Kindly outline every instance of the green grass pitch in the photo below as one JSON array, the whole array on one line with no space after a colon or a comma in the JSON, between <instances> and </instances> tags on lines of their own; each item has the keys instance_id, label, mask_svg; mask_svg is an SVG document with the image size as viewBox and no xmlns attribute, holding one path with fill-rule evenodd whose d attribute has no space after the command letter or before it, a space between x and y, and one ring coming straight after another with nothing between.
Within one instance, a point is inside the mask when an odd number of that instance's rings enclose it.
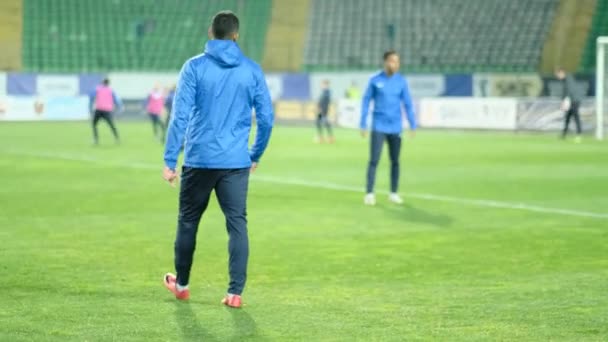
<instances>
[{"instance_id":1,"label":"green grass pitch","mask_svg":"<svg viewBox=\"0 0 608 342\"><path fill-rule=\"evenodd\" d=\"M336 145L314 145L312 128L277 126L268 150L251 182L249 202L251 253L248 285L243 310L230 310L219 305L227 283L227 239L222 216L214 199L202 221L191 282L192 298L189 303L178 303L161 285L162 274L172 270L172 249L177 215L177 191L161 181L162 147L152 139L151 127L144 123L119 123L124 144L114 147L106 126L100 126L102 147L90 147L90 127L84 123L0 123L0 269L3 275L0 296L0 341L272 341L535 340L608 341L608 144L587 139L581 144L558 140L556 136L486 132L420 131L416 139L403 139L401 192L407 203L401 207L387 203L388 159L385 149L378 175L378 206L370 208L361 203L368 144L354 131L338 130Z\"/></svg>"}]
</instances>

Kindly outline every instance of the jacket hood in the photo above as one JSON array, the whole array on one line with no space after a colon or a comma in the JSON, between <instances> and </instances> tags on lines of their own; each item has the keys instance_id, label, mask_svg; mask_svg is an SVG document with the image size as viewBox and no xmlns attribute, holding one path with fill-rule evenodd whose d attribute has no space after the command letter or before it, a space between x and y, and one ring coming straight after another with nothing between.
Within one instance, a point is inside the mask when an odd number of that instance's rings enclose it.
<instances>
[{"instance_id":1,"label":"jacket hood","mask_svg":"<svg viewBox=\"0 0 608 342\"><path fill-rule=\"evenodd\" d=\"M234 41L228 40L211 40L206 43L205 48L205 54L209 55L214 60L220 65L226 67L233 67L239 65L241 61L242 57L242 53L238 45Z\"/></svg>"}]
</instances>

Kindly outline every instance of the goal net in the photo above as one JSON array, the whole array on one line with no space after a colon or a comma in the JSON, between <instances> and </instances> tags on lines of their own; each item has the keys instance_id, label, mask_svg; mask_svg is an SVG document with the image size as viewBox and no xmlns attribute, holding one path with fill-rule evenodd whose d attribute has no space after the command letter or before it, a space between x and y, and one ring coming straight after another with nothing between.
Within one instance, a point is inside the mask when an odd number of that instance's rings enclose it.
<instances>
[{"instance_id":1,"label":"goal net","mask_svg":"<svg viewBox=\"0 0 608 342\"><path fill-rule=\"evenodd\" d=\"M597 40L596 75L596 135L597 139L603 139L606 133L608 126L608 121L606 117L608 116L608 37L598 37Z\"/></svg>"}]
</instances>

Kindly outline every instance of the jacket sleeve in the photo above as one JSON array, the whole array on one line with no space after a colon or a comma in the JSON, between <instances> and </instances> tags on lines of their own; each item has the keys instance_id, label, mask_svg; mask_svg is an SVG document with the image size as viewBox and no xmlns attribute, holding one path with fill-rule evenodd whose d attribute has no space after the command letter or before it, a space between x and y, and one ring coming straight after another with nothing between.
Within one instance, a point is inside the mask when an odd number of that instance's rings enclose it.
<instances>
[{"instance_id":1,"label":"jacket sleeve","mask_svg":"<svg viewBox=\"0 0 608 342\"><path fill-rule=\"evenodd\" d=\"M404 79L404 86L401 95L401 99L404 105L406 112L406 116L409 123L411 129L414 130L417 128L417 124L414 110L408 84L406 79Z\"/></svg>"},{"instance_id":2,"label":"jacket sleeve","mask_svg":"<svg viewBox=\"0 0 608 342\"><path fill-rule=\"evenodd\" d=\"M255 111L257 129L254 143L250 151L250 157L253 162L258 162L265 150L268 144L270 138L274 120L274 114L270 94L262 70L258 68L254 71L255 85L253 103Z\"/></svg>"},{"instance_id":3,"label":"jacket sleeve","mask_svg":"<svg viewBox=\"0 0 608 342\"><path fill-rule=\"evenodd\" d=\"M191 61L187 61L182 68L180 73L174 100L174 106L168 130L164 156L165 165L175 171L179 154L183 143L189 117L195 105L196 85L196 78Z\"/></svg>"},{"instance_id":4,"label":"jacket sleeve","mask_svg":"<svg viewBox=\"0 0 608 342\"><path fill-rule=\"evenodd\" d=\"M360 129L365 130L367 129L367 119L369 112L369 107L371 100L373 96L373 79L370 79L366 90L364 94L362 99L361 112L360 125Z\"/></svg>"},{"instance_id":5,"label":"jacket sleeve","mask_svg":"<svg viewBox=\"0 0 608 342\"><path fill-rule=\"evenodd\" d=\"M116 94L113 90L112 92L112 95L114 104L120 109L124 108L123 107L123 104L121 100Z\"/></svg>"}]
</instances>

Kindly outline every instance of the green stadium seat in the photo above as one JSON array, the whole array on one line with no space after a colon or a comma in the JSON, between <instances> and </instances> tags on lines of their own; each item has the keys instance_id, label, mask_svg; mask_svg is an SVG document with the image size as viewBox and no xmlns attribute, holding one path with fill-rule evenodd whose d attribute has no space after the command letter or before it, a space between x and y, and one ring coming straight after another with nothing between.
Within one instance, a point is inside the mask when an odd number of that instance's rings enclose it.
<instances>
[{"instance_id":1,"label":"green stadium seat","mask_svg":"<svg viewBox=\"0 0 608 342\"><path fill-rule=\"evenodd\" d=\"M503 66L499 70L532 69L538 65L545 36L548 31L559 0L452 0L448 1L426 0L383 0L381 5L374 1L360 0L312 0L311 21L305 48L304 60L305 70L334 70L345 67L367 69L377 68L380 64L379 56L383 50L394 48L403 55L406 68L412 71L466 72L471 71L489 71L498 69L487 65ZM388 24L393 24L395 29L394 44L389 41L387 30Z\"/></svg>"},{"instance_id":2,"label":"green stadium seat","mask_svg":"<svg viewBox=\"0 0 608 342\"><path fill-rule=\"evenodd\" d=\"M35 71L78 72L85 70L102 72L126 70L157 71L173 71L180 68L186 59L202 52L206 34L206 27L214 14L223 9L231 9L239 15L241 22L241 47L248 56L258 61L262 59L266 31L271 9L271 0L244 1L240 0L190 0L168 1L133 0L24 0L23 64L26 70ZM138 42L135 38L136 22L146 20L153 28ZM143 53L138 58L137 50L141 43Z\"/></svg>"}]
</instances>

